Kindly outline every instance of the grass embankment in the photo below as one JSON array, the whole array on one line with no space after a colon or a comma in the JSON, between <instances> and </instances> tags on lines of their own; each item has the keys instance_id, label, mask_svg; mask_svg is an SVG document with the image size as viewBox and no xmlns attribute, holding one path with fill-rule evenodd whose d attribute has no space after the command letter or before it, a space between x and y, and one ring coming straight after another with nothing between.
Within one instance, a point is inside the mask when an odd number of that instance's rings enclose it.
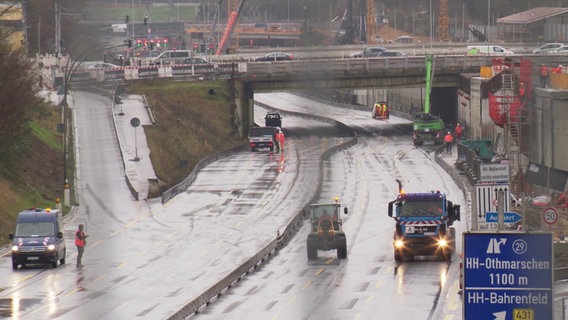
<instances>
[{"instance_id":1,"label":"grass embankment","mask_svg":"<svg viewBox=\"0 0 568 320\"><path fill-rule=\"evenodd\" d=\"M18 146L5 155L0 164L0 244L8 243L8 233L13 232L14 224L17 213L27 208L36 207L55 207L55 198L62 198L63 190L63 159L62 134L57 131L57 127L61 122L61 108L45 103L32 107L27 124L27 129L24 134L18 137ZM72 159L68 158L68 169L72 170ZM70 180L73 174L69 170L68 175Z\"/></svg>"},{"instance_id":2,"label":"grass embankment","mask_svg":"<svg viewBox=\"0 0 568 320\"><path fill-rule=\"evenodd\" d=\"M149 147L151 151L150 155L155 172L160 181L160 193L178 183L189 175L198 161L210 154L237 146L242 146L246 145L246 139L239 138L233 126L234 121L228 84L224 82L174 82L153 81L135 84L126 89L131 93L145 94L157 121L155 125L144 127ZM157 194L149 194L150 197L160 196Z\"/></svg>"}]
</instances>

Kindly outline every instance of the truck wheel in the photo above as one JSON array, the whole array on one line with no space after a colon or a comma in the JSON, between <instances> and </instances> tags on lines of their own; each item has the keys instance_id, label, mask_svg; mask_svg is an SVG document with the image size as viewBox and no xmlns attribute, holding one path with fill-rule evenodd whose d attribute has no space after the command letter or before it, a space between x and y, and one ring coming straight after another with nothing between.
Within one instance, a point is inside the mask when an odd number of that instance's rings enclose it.
<instances>
[{"instance_id":1,"label":"truck wheel","mask_svg":"<svg viewBox=\"0 0 568 320\"><path fill-rule=\"evenodd\" d=\"M308 260L313 260L317 258L317 250L312 244L308 242L307 247L307 254Z\"/></svg>"},{"instance_id":2,"label":"truck wheel","mask_svg":"<svg viewBox=\"0 0 568 320\"><path fill-rule=\"evenodd\" d=\"M346 237L344 236L338 238L337 249L337 258L340 259L346 259L347 257L347 252Z\"/></svg>"},{"instance_id":3,"label":"truck wheel","mask_svg":"<svg viewBox=\"0 0 568 320\"><path fill-rule=\"evenodd\" d=\"M255 150L255 147L250 147L250 151L253 152L255 152L256 148Z\"/></svg>"},{"instance_id":4,"label":"truck wheel","mask_svg":"<svg viewBox=\"0 0 568 320\"><path fill-rule=\"evenodd\" d=\"M53 268L57 268L58 264L58 259L55 259L51 264L51 265Z\"/></svg>"},{"instance_id":5,"label":"truck wheel","mask_svg":"<svg viewBox=\"0 0 568 320\"><path fill-rule=\"evenodd\" d=\"M63 257L59 260L60 262L60 264L64 265L66 262L66 250L64 250Z\"/></svg>"}]
</instances>

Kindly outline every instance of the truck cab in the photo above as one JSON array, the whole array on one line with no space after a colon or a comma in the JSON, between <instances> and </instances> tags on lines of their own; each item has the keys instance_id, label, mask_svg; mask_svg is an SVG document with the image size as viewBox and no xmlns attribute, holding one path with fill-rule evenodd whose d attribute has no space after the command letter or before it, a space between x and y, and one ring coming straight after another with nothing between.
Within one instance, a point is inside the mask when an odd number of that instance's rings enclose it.
<instances>
[{"instance_id":1,"label":"truck cab","mask_svg":"<svg viewBox=\"0 0 568 320\"><path fill-rule=\"evenodd\" d=\"M278 112L268 112L265 116L265 126L270 127L277 127L281 128L282 126L282 117L280 113Z\"/></svg>"},{"instance_id":2,"label":"truck cab","mask_svg":"<svg viewBox=\"0 0 568 320\"><path fill-rule=\"evenodd\" d=\"M455 229L451 227L455 220L460 221L460 206L449 201L443 193L437 191L428 193L407 193L401 192L394 201L388 203L388 216L395 219L396 225L394 235L394 257L396 262L412 259L418 255L434 255L439 256L446 260L450 260L455 248Z\"/></svg>"},{"instance_id":3,"label":"truck cab","mask_svg":"<svg viewBox=\"0 0 568 320\"><path fill-rule=\"evenodd\" d=\"M48 209L32 209L23 211L18 214L14 233L10 233L9 237L12 241L12 266L15 271L21 265L22 267L33 264L48 264L55 268L57 267L58 263L65 264L66 250L65 241L63 235L62 211L58 210Z\"/></svg>"}]
</instances>

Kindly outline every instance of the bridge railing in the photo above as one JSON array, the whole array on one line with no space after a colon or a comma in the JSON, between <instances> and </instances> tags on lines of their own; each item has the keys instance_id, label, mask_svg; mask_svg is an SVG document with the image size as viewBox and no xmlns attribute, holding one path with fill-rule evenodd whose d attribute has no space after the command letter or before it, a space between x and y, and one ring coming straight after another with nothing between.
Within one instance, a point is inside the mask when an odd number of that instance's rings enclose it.
<instances>
[{"instance_id":1,"label":"bridge railing","mask_svg":"<svg viewBox=\"0 0 568 320\"><path fill-rule=\"evenodd\" d=\"M384 71L401 72L412 70L414 74L425 74L425 56L406 56L404 57L374 58L369 59L363 58L337 58L315 59L301 59L290 61L252 62L246 61L217 63L205 65L140 66L95 70L96 80L103 81L122 79L128 80L146 78L173 77L179 77L183 78L194 77L201 79L205 78L209 79L238 72L241 76L262 77L286 77L308 73L315 74L321 73L325 75L330 74L339 75L346 74L367 73L376 74ZM469 56L461 54L454 55L435 55L434 60L434 75L449 70L456 72L480 72L482 66L491 66L494 56ZM563 88L568 87L567 81L551 77L551 84ZM532 56L533 65L537 65L550 57Z\"/></svg>"}]
</instances>

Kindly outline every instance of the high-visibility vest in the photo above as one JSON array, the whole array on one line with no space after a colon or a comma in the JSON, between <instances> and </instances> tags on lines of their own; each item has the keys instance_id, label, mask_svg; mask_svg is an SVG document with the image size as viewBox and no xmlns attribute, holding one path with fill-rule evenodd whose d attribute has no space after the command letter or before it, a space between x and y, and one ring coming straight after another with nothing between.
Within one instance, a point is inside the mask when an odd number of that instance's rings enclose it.
<instances>
[{"instance_id":1,"label":"high-visibility vest","mask_svg":"<svg viewBox=\"0 0 568 320\"><path fill-rule=\"evenodd\" d=\"M462 129L461 125L457 125L459 126L456 126L455 131L456 135L461 136L462 132L463 129Z\"/></svg>"},{"instance_id":2,"label":"high-visibility vest","mask_svg":"<svg viewBox=\"0 0 568 320\"><path fill-rule=\"evenodd\" d=\"M542 66L540 70L540 75L544 77L548 76L548 72L549 70L547 66Z\"/></svg>"},{"instance_id":3,"label":"high-visibility vest","mask_svg":"<svg viewBox=\"0 0 568 320\"><path fill-rule=\"evenodd\" d=\"M450 134L448 134L444 137L444 141L448 143L454 142L453 141L453 136Z\"/></svg>"},{"instance_id":4,"label":"high-visibility vest","mask_svg":"<svg viewBox=\"0 0 568 320\"><path fill-rule=\"evenodd\" d=\"M85 239L84 241L85 236L84 232L79 230L76 233L75 238L75 242L76 246L80 246L81 247L85 246ZM79 237L79 233L81 233L81 237Z\"/></svg>"}]
</instances>

